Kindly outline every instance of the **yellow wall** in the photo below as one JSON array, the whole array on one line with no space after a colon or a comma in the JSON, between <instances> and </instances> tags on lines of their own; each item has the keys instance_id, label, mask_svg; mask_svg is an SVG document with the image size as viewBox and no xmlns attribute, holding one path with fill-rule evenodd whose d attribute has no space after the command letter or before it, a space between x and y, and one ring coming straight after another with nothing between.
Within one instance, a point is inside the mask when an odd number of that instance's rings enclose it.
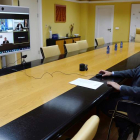
<instances>
[{"instance_id":1,"label":"yellow wall","mask_svg":"<svg viewBox=\"0 0 140 140\"><path fill-rule=\"evenodd\" d=\"M80 4L80 32L81 40L85 40L86 39L87 41L88 37L88 17L89 19L88 14L88 4Z\"/></svg>"},{"instance_id":2,"label":"yellow wall","mask_svg":"<svg viewBox=\"0 0 140 140\"><path fill-rule=\"evenodd\" d=\"M46 38L50 37L49 36L49 33L48 28L45 27L46 24L52 26L52 29L53 33L59 33L61 37L62 36L65 36L66 33L69 33L69 27L71 23L75 23L74 33L77 33L81 35L81 39L86 39L88 42L89 46L94 46L95 32L95 10L97 5L114 5L114 16L113 35L113 42L120 41L128 41L129 39L130 24L131 14L131 4L137 3L135 2L115 3L100 3L92 4L94 3L86 4L74 3L61 0L49 0L51 1L46 0L42 0L43 22L43 44L45 47L46 43ZM66 5L67 7L67 19L66 23L55 23L54 20L54 4L59 4ZM115 27L119 27L119 30L116 30ZM140 4L140 2L136 2L138 3Z\"/></svg>"},{"instance_id":3,"label":"yellow wall","mask_svg":"<svg viewBox=\"0 0 140 140\"><path fill-rule=\"evenodd\" d=\"M89 24L88 28L89 26L88 33L89 35L87 41L88 39L89 46L93 46L94 45L95 33L95 14L96 14L95 10L97 5L114 5L114 18L113 35L113 42L118 41L128 41L129 37L130 20L131 10L131 3L103 3L105 4L101 3L103 4L89 4ZM119 27L120 28L119 30L115 30L115 27Z\"/></svg>"},{"instance_id":4,"label":"yellow wall","mask_svg":"<svg viewBox=\"0 0 140 140\"><path fill-rule=\"evenodd\" d=\"M18 0L13 0L13 4L14 6L18 6Z\"/></svg>"},{"instance_id":5,"label":"yellow wall","mask_svg":"<svg viewBox=\"0 0 140 140\"><path fill-rule=\"evenodd\" d=\"M48 28L45 27L46 23L47 25L51 25L52 29L52 33L57 33L61 36L66 36L66 33L69 33L70 36L70 32L69 28L70 24L74 23L75 25L74 29L73 34L79 34L80 32L80 5L77 3L69 2L61 0L42 0L42 18L43 34L43 46L46 46L46 38L49 38L49 32ZM54 20L54 5L57 4L66 5L66 11L67 9L66 16L66 23L55 23Z\"/></svg>"},{"instance_id":6,"label":"yellow wall","mask_svg":"<svg viewBox=\"0 0 140 140\"><path fill-rule=\"evenodd\" d=\"M131 2L129 2L125 3L127 2L123 3L108 3L92 4L88 4L88 26L87 35L87 39L89 46L94 46L95 32L95 16L96 12L95 12L97 4L98 5L114 5L114 17L113 34L113 42L120 41L129 41L130 22L131 16L131 4L135 4ZM115 29L115 27L119 27L121 29L117 30ZM82 29L81 28L80 33L83 33ZM82 4L81 7L83 7ZM140 3L139 1L138 3ZM86 24L85 25L86 27Z\"/></svg>"}]
</instances>

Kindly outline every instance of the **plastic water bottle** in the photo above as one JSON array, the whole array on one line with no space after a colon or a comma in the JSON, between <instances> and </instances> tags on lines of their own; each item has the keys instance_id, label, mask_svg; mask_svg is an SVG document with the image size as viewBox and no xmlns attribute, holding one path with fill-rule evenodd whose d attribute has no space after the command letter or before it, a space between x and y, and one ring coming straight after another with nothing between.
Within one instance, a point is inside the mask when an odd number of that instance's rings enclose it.
<instances>
[{"instance_id":1,"label":"plastic water bottle","mask_svg":"<svg viewBox=\"0 0 140 140\"><path fill-rule=\"evenodd\" d=\"M115 47L115 51L117 51L117 47L118 47L116 42Z\"/></svg>"},{"instance_id":2,"label":"plastic water bottle","mask_svg":"<svg viewBox=\"0 0 140 140\"><path fill-rule=\"evenodd\" d=\"M111 53L110 52L110 48L111 47L107 46L107 54Z\"/></svg>"},{"instance_id":3,"label":"plastic water bottle","mask_svg":"<svg viewBox=\"0 0 140 140\"><path fill-rule=\"evenodd\" d=\"M121 40L120 47L121 48L123 48L123 42Z\"/></svg>"}]
</instances>

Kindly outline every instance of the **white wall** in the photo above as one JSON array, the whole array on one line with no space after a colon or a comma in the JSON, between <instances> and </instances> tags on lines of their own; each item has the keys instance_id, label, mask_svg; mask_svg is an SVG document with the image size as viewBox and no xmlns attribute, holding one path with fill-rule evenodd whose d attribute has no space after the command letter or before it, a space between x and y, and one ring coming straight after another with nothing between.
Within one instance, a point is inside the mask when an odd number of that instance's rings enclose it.
<instances>
[{"instance_id":1,"label":"white wall","mask_svg":"<svg viewBox=\"0 0 140 140\"><path fill-rule=\"evenodd\" d=\"M9 42L9 43L13 43L14 42L13 39L13 32L8 32L10 33L0 33L1 36L2 34L2 38L0 38L0 44L4 44L3 43L5 36Z\"/></svg>"},{"instance_id":2,"label":"white wall","mask_svg":"<svg viewBox=\"0 0 140 140\"><path fill-rule=\"evenodd\" d=\"M136 29L136 28L140 28L140 4L132 4L131 13L131 21L130 30L130 34L129 41L135 41Z\"/></svg>"},{"instance_id":3,"label":"white wall","mask_svg":"<svg viewBox=\"0 0 140 140\"><path fill-rule=\"evenodd\" d=\"M38 12L38 5L37 0L20 0L20 6L27 7L31 8L30 9L30 38L31 46L31 50L23 53L23 55L27 54L29 56L26 59L26 61L30 61L34 60L39 59L41 58L40 51L40 32L39 34L40 30L39 19L37 16Z\"/></svg>"},{"instance_id":4,"label":"white wall","mask_svg":"<svg viewBox=\"0 0 140 140\"><path fill-rule=\"evenodd\" d=\"M6 57L6 61L7 65L11 63L15 62L16 58L16 54L10 54L12 55L7 55ZM9 36L14 36L12 35L13 33L12 34L10 33L3 34L5 33L1 34L3 35L3 38L0 38L0 45L4 39L4 36L7 36L7 38L10 42L14 42L10 39L13 39ZM0 0L0 4L5 5L12 5L12 0ZM13 64L9 66L15 65Z\"/></svg>"},{"instance_id":5,"label":"white wall","mask_svg":"<svg viewBox=\"0 0 140 140\"><path fill-rule=\"evenodd\" d=\"M23 55L27 54L29 56L26 59L26 61L30 61L42 58L40 51L40 47L41 47L43 43L42 34L42 10L41 8L42 4L42 0L39 0L39 4L38 5L37 0L20 0L20 6L27 7L31 8L30 9L30 31L31 39L30 37L31 45L31 50L23 53ZM17 59L15 54L11 54L11 55L6 56L7 60L6 59L7 63L7 64L15 62L16 58ZM0 0L0 4L7 5L12 5L13 1L11 0ZM39 17L37 17L37 14L39 10Z\"/></svg>"}]
</instances>

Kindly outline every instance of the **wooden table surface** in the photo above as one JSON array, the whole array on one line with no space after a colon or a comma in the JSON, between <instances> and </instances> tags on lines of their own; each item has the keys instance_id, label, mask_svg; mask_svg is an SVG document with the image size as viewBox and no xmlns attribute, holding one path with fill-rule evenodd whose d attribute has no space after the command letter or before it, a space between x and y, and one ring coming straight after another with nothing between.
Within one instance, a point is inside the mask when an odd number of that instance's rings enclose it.
<instances>
[{"instance_id":1,"label":"wooden table surface","mask_svg":"<svg viewBox=\"0 0 140 140\"><path fill-rule=\"evenodd\" d=\"M140 51L140 43L124 43L123 47L121 50L118 43L118 50L114 52L114 45L110 47L110 54L106 54L106 47L74 56L49 63L32 68L21 71L0 77L0 126L2 126L21 116L56 97L71 89L75 87L74 85L70 85L69 82L76 79L76 78L80 78L89 79L98 73L102 69L107 69L111 67L125 59L135 54ZM45 74L42 79L36 79L26 76L25 71L29 75L31 75L37 78L42 76L46 72L52 73L56 71L60 71L68 74L73 73L81 74L85 76L80 76L75 74L69 75L65 75L61 73L54 73L52 78L49 74ZM85 72L79 72L79 64L81 63L89 64L88 65L89 70Z\"/></svg>"}]
</instances>

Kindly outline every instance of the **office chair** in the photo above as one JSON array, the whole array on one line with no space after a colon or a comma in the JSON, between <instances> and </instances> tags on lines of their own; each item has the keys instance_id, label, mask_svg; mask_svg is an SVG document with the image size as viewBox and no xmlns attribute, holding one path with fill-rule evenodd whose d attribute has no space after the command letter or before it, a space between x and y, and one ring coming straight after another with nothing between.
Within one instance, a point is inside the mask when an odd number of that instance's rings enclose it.
<instances>
[{"instance_id":1,"label":"office chair","mask_svg":"<svg viewBox=\"0 0 140 140\"><path fill-rule=\"evenodd\" d=\"M110 134L112 123L115 118L115 117L119 117L127 120L131 122L134 127L133 128L133 140L136 140L139 134L140 126L140 124L136 124L129 119L128 116L127 112L120 111L117 109L120 102L131 104L138 106L140 106L140 104L136 103L132 101L126 100L121 100L119 101L118 101L116 105L115 110L110 110L109 113L112 114L113 114L111 119L109 128L108 133L107 140L109 140ZM123 138L121 139L123 140Z\"/></svg>"},{"instance_id":2,"label":"office chair","mask_svg":"<svg viewBox=\"0 0 140 140\"><path fill-rule=\"evenodd\" d=\"M87 49L88 47L88 45L87 40L83 40L79 41L76 41L76 44L77 42L79 46L79 50Z\"/></svg>"},{"instance_id":3,"label":"office chair","mask_svg":"<svg viewBox=\"0 0 140 140\"><path fill-rule=\"evenodd\" d=\"M61 54L59 49L58 45L53 45L55 46L49 46L40 48L40 49L43 59L46 58L56 56Z\"/></svg>"},{"instance_id":4,"label":"office chair","mask_svg":"<svg viewBox=\"0 0 140 140\"><path fill-rule=\"evenodd\" d=\"M79 46L78 43L72 43L68 44L65 44L66 49L66 53L75 52L73 51L78 51L79 50Z\"/></svg>"},{"instance_id":5,"label":"office chair","mask_svg":"<svg viewBox=\"0 0 140 140\"><path fill-rule=\"evenodd\" d=\"M100 38L96 38L95 41L97 46L104 45L105 43L104 38L102 37Z\"/></svg>"},{"instance_id":6,"label":"office chair","mask_svg":"<svg viewBox=\"0 0 140 140\"><path fill-rule=\"evenodd\" d=\"M140 28L136 28L136 31L135 42L140 42Z\"/></svg>"},{"instance_id":7,"label":"office chair","mask_svg":"<svg viewBox=\"0 0 140 140\"><path fill-rule=\"evenodd\" d=\"M95 136L98 128L99 122L100 121L98 116L95 115L93 116L85 122L85 123L82 127L78 132L71 140L92 140Z\"/></svg>"}]
</instances>

